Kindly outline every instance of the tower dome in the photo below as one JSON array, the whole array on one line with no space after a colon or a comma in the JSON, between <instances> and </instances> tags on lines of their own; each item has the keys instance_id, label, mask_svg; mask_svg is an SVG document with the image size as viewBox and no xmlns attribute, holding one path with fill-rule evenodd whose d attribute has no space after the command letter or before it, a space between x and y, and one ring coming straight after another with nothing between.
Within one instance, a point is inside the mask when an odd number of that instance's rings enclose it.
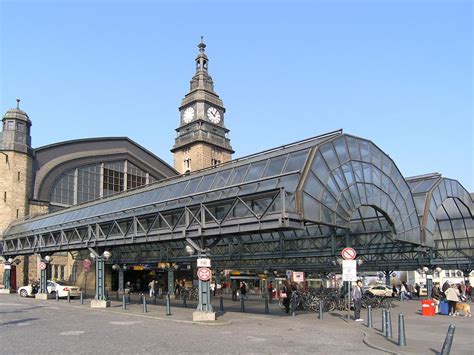
<instances>
[{"instance_id":1,"label":"tower dome","mask_svg":"<svg viewBox=\"0 0 474 355\"><path fill-rule=\"evenodd\" d=\"M7 111L2 120L3 126L2 131L0 134L0 150L7 150L16 151L29 154L31 155L32 153L30 132L32 123L27 114L27 113L20 109L19 104L21 100L17 99L17 106Z\"/></svg>"},{"instance_id":2,"label":"tower dome","mask_svg":"<svg viewBox=\"0 0 474 355\"><path fill-rule=\"evenodd\" d=\"M6 112L2 120L4 122L8 119L24 121L25 122L30 124L28 125L31 125L31 121L28 116L27 113L20 109L19 106L20 99L17 99L17 107L11 109Z\"/></svg>"}]
</instances>

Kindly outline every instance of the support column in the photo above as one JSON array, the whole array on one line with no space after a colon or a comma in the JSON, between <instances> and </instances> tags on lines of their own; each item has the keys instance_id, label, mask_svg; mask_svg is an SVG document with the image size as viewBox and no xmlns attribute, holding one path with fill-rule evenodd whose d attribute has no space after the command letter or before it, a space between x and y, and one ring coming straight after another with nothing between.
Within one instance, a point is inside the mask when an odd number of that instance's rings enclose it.
<instances>
[{"instance_id":1,"label":"support column","mask_svg":"<svg viewBox=\"0 0 474 355\"><path fill-rule=\"evenodd\" d=\"M118 291L123 292L124 290L124 271L123 267L120 267L118 271Z\"/></svg>"},{"instance_id":2,"label":"support column","mask_svg":"<svg viewBox=\"0 0 474 355\"><path fill-rule=\"evenodd\" d=\"M94 300L91 301L91 308L105 308L110 306L110 301L106 299L105 290L105 260L104 256L100 255L101 256L96 256L95 260L96 264L95 283L96 283L95 296Z\"/></svg>"},{"instance_id":3,"label":"support column","mask_svg":"<svg viewBox=\"0 0 474 355\"><path fill-rule=\"evenodd\" d=\"M391 286L390 279L391 275L391 271L390 270L386 270L388 271L385 271L385 285L389 287Z\"/></svg>"},{"instance_id":4,"label":"support column","mask_svg":"<svg viewBox=\"0 0 474 355\"><path fill-rule=\"evenodd\" d=\"M430 299L431 299L432 295L433 281L433 275L432 270L428 275L428 272L426 276L427 294L427 298Z\"/></svg>"},{"instance_id":5,"label":"support column","mask_svg":"<svg viewBox=\"0 0 474 355\"><path fill-rule=\"evenodd\" d=\"M211 291L210 286L210 282L212 279L211 277L208 281L204 281L200 279L198 284L199 288L199 299L197 309L193 314L193 321L214 321L216 318L215 313L211 304L211 297L210 293ZM206 254L198 254L198 259L207 258Z\"/></svg>"},{"instance_id":6,"label":"support column","mask_svg":"<svg viewBox=\"0 0 474 355\"><path fill-rule=\"evenodd\" d=\"M175 298L174 289L174 270L171 266L168 270L168 294L170 297L170 299L174 299Z\"/></svg>"},{"instance_id":7,"label":"support column","mask_svg":"<svg viewBox=\"0 0 474 355\"><path fill-rule=\"evenodd\" d=\"M4 263L4 279L3 281L4 285L4 289L2 289L0 290L0 294L10 294L11 292L11 264L9 261L5 260Z\"/></svg>"},{"instance_id":8,"label":"support column","mask_svg":"<svg viewBox=\"0 0 474 355\"><path fill-rule=\"evenodd\" d=\"M51 259L49 256L47 261L43 256L40 256L40 285L39 292L35 295L35 299L46 300L52 297L51 296L48 292L47 287L48 268L52 267L49 263Z\"/></svg>"}]
</instances>

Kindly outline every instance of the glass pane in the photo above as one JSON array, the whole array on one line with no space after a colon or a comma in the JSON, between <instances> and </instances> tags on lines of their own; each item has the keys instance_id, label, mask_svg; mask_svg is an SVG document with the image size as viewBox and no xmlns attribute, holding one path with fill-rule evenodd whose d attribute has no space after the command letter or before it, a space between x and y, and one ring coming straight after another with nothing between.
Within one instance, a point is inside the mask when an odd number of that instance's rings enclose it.
<instances>
[{"instance_id":1,"label":"glass pane","mask_svg":"<svg viewBox=\"0 0 474 355\"><path fill-rule=\"evenodd\" d=\"M331 143L329 143L324 145L319 148L323 156L331 171L335 168L340 165L338 159Z\"/></svg>"},{"instance_id":2,"label":"glass pane","mask_svg":"<svg viewBox=\"0 0 474 355\"><path fill-rule=\"evenodd\" d=\"M266 169L264 176L265 177L271 176L278 175L281 173L283 166L287 157L286 155L283 156L275 157L271 159Z\"/></svg>"},{"instance_id":3,"label":"glass pane","mask_svg":"<svg viewBox=\"0 0 474 355\"><path fill-rule=\"evenodd\" d=\"M286 166L284 170L284 172L289 172L303 169L304 164L308 155L309 150L305 150L297 152L291 153Z\"/></svg>"},{"instance_id":4,"label":"glass pane","mask_svg":"<svg viewBox=\"0 0 474 355\"><path fill-rule=\"evenodd\" d=\"M338 138L334 143L335 148L341 164L344 163L350 159L346 144L346 142L344 138Z\"/></svg>"},{"instance_id":5,"label":"glass pane","mask_svg":"<svg viewBox=\"0 0 474 355\"><path fill-rule=\"evenodd\" d=\"M355 160L360 160L361 158L358 143L356 139L348 136L349 137L346 137L349 148L349 152L352 159Z\"/></svg>"},{"instance_id":6,"label":"glass pane","mask_svg":"<svg viewBox=\"0 0 474 355\"><path fill-rule=\"evenodd\" d=\"M198 178L193 178L189 183L183 193L183 195L187 195L192 194L194 193L202 178L203 177L196 177Z\"/></svg>"},{"instance_id":7,"label":"glass pane","mask_svg":"<svg viewBox=\"0 0 474 355\"><path fill-rule=\"evenodd\" d=\"M327 180L329 176L330 172L320 152L318 152L314 161L312 168L311 168L315 175L318 176L322 183L326 183Z\"/></svg>"},{"instance_id":8,"label":"glass pane","mask_svg":"<svg viewBox=\"0 0 474 355\"><path fill-rule=\"evenodd\" d=\"M225 186L226 183L230 175L231 171L230 170L226 170L218 173L218 174L212 185L211 189L221 188L221 187Z\"/></svg>"},{"instance_id":9,"label":"glass pane","mask_svg":"<svg viewBox=\"0 0 474 355\"><path fill-rule=\"evenodd\" d=\"M265 161L261 161L253 163L252 163L246 177L245 178L245 182L254 180L258 179L262 176L267 160L263 160Z\"/></svg>"},{"instance_id":10,"label":"glass pane","mask_svg":"<svg viewBox=\"0 0 474 355\"><path fill-rule=\"evenodd\" d=\"M229 186L241 183L249 166L248 165L244 165L233 169L233 171L229 180L226 185L227 186Z\"/></svg>"},{"instance_id":11,"label":"glass pane","mask_svg":"<svg viewBox=\"0 0 474 355\"><path fill-rule=\"evenodd\" d=\"M198 187L196 191L197 192L201 192L209 190L210 187L213 181L217 174L215 173L213 174L207 175L202 178L201 182Z\"/></svg>"}]
</instances>

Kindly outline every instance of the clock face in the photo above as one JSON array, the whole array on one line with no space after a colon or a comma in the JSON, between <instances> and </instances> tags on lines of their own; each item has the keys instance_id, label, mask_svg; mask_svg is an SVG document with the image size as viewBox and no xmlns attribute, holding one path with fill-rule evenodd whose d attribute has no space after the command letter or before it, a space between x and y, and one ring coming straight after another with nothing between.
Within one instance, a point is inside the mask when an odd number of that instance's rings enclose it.
<instances>
[{"instance_id":1,"label":"clock face","mask_svg":"<svg viewBox=\"0 0 474 355\"><path fill-rule=\"evenodd\" d=\"M194 117L194 108L192 107L187 107L183 114L183 119L184 123L188 123L192 121Z\"/></svg>"},{"instance_id":2,"label":"clock face","mask_svg":"<svg viewBox=\"0 0 474 355\"><path fill-rule=\"evenodd\" d=\"M210 121L215 124L219 123L221 119L221 117L219 111L214 107L209 107L207 111L207 116Z\"/></svg>"}]
</instances>

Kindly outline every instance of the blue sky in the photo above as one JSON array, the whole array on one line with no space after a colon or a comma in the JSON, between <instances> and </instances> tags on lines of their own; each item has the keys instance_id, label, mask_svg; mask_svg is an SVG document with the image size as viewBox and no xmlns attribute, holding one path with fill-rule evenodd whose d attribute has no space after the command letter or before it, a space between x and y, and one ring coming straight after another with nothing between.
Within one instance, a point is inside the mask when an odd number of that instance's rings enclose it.
<instances>
[{"instance_id":1,"label":"blue sky","mask_svg":"<svg viewBox=\"0 0 474 355\"><path fill-rule=\"evenodd\" d=\"M237 157L341 128L347 133L370 139L392 157L405 176L436 172L459 180L470 192L474 191L473 136L472 1L356 1L111 1L3 1L0 6L1 16L1 93L0 110L4 112L14 106L16 97L22 98L21 106L33 121L33 146L37 147L60 141L88 137L111 136L128 136L172 164L171 149L179 122L178 105L188 90L200 36L204 34L209 60L209 70L214 80L216 90L227 108L226 122Z\"/></svg>"}]
</instances>

